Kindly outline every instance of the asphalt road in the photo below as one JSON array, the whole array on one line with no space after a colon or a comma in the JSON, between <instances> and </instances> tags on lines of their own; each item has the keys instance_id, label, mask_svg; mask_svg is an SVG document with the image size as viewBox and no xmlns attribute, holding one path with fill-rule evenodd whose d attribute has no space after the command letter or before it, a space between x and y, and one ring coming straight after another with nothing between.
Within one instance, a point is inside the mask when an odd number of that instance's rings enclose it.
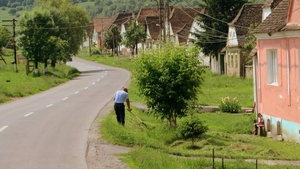
<instances>
[{"instance_id":1,"label":"asphalt road","mask_svg":"<svg viewBox=\"0 0 300 169\"><path fill-rule=\"evenodd\" d=\"M0 105L0 169L86 169L87 167L85 156L86 156L88 132L92 123L102 108L113 98L113 94L124 85L130 79L130 72L120 69L97 64L73 57L73 61L68 63L68 65L75 67L82 72L80 76L66 83L36 95L16 100Z\"/></svg>"}]
</instances>

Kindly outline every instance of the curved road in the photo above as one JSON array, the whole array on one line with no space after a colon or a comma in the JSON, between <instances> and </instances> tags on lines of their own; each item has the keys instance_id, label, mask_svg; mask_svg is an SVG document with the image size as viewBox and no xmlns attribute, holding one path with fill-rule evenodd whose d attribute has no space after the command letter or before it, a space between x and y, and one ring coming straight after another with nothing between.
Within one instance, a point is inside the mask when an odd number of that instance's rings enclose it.
<instances>
[{"instance_id":1,"label":"curved road","mask_svg":"<svg viewBox=\"0 0 300 169\"><path fill-rule=\"evenodd\" d=\"M86 169L87 166L85 157L86 153L89 128L101 109L112 99L114 93L124 85L130 78L130 72L120 69L97 64L77 58L73 58L73 61L68 63L68 65L75 67L82 72L80 76L64 84L33 96L27 97L0 105L0 169L56 169L60 168L65 169Z\"/></svg>"}]
</instances>

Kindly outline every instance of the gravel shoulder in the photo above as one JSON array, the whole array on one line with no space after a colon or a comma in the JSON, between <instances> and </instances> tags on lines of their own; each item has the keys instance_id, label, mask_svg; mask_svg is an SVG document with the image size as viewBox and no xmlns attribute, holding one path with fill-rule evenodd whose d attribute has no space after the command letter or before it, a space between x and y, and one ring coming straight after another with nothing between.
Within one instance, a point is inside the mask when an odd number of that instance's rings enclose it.
<instances>
[{"instance_id":1,"label":"gravel shoulder","mask_svg":"<svg viewBox=\"0 0 300 169\"><path fill-rule=\"evenodd\" d=\"M98 115L92 124L88 135L88 143L86 155L86 158L88 169L130 169L128 166L119 159L120 157L115 156L115 154L125 153L130 151L133 150L129 147L120 146L111 144L105 141L102 137L100 133L99 128L101 125L100 121L99 123L99 118L101 118L109 114L109 113L113 108L113 101L108 102L105 107L101 110L100 111Z\"/></svg>"}]
</instances>

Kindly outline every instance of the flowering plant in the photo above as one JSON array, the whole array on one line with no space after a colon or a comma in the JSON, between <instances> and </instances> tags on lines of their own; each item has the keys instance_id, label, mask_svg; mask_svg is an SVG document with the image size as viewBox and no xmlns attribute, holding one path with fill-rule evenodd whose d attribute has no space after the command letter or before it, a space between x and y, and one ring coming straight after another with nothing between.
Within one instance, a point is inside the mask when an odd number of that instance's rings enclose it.
<instances>
[{"instance_id":1,"label":"flowering plant","mask_svg":"<svg viewBox=\"0 0 300 169\"><path fill-rule=\"evenodd\" d=\"M239 101L235 96L232 100L230 97L225 97L221 99L221 102L219 106L220 111L225 112L232 113L236 113L240 112L241 108L240 104L239 106Z\"/></svg>"}]
</instances>

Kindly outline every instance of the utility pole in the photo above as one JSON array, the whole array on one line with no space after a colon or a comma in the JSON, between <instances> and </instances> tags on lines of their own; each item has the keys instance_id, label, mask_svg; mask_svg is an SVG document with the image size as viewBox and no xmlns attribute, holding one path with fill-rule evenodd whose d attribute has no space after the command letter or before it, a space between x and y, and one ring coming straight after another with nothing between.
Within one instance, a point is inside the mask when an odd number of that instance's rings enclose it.
<instances>
[{"instance_id":1,"label":"utility pole","mask_svg":"<svg viewBox=\"0 0 300 169\"><path fill-rule=\"evenodd\" d=\"M14 63L13 61L14 67L16 72L18 72L17 65L16 50L16 40L15 42L16 34L15 28L16 26L16 21L18 21L14 18L11 20L2 20L2 22L12 22L12 25L2 25L5 26L13 26L13 41L12 45L13 43L14 53Z\"/></svg>"},{"instance_id":2,"label":"utility pole","mask_svg":"<svg viewBox=\"0 0 300 169\"><path fill-rule=\"evenodd\" d=\"M166 6L167 10L167 14L166 18L167 26L167 38L169 43L170 41L170 19L169 21L170 13L170 8L168 0L166 0L167 2L166 1L167 7Z\"/></svg>"},{"instance_id":3,"label":"utility pole","mask_svg":"<svg viewBox=\"0 0 300 169\"><path fill-rule=\"evenodd\" d=\"M161 40L162 38L165 43L165 28L164 24L165 26L164 21L165 21L164 17L165 19L164 8L164 0L160 0L159 6L159 10L160 26L160 30Z\"/></svg>"}]
</instances>

